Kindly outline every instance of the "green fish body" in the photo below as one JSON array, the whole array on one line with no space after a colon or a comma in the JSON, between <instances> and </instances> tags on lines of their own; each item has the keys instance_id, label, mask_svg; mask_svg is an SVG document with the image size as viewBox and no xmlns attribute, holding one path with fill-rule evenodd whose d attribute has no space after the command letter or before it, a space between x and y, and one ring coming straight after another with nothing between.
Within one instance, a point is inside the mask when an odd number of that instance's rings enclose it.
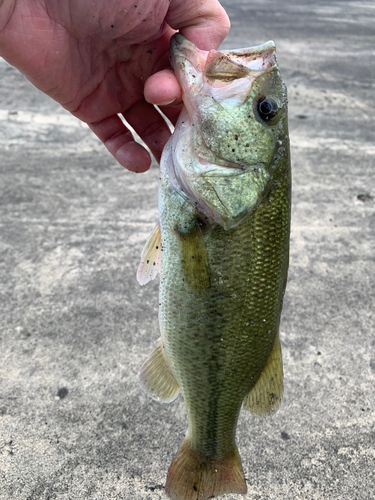
<instances>
[{"instance_id":1,"label":"green fish body","mask_svg":"<svg viewBox=\"0 0 375 500\"><path fill-rule=\"evenodd\" d=\"M235 440L236 425L241 407L263 416L275 412L282 396L282 364L278 330L288 267L290 221L290 165L286 90L276 63L274 43L270 42L258 47L228 52L200 51L180 35L172 37L170 53L172 65L183 90L185 107L162 157L159 196L159 222L143 251L138 276L141 285L155 277L160 267L160 318L161 340L141 369L140 382L145 391L157 400L171 402L181 390L186 405L189 425L188 434L169 470L166 487L167 494L174 500L204 499L226 493L246 493L246 486Z\"/></svg>"}]
</instances>

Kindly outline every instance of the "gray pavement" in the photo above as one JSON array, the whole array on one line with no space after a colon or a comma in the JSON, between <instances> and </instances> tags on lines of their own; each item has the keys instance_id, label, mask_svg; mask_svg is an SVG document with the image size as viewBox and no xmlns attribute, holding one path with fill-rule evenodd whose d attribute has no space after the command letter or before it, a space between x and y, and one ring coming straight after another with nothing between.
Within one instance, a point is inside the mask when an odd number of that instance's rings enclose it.
<instances>
[{"instance_id":1,"label":"gray pavement","mask_svg":"<svg viewBox=\"0 0 375 500\"><path fill-rule=\"evenodd\" d=\"M0 493L0 500L69 500L166 499L163 488L167 470L187 428L184 405L180 396L172 405L162 405L145 397L137 382L138 369L158 336L157 297L158 284L154 281L141 289L135 277L140 251L157 217L157 166L139 176L122 170L87 128L30 85L16 70L0 60ZM293 214L290 271L281 329L285 374L284 400L279 413L267 420L242 412L237 437L251 500L361 500L375 498L375 337L374 333L375 137L375 10L373 1L263 1L235 0L222 2L230 14L233 29L222 47L235 48L259 44L271 38L276 41L280 66L289 90L293 177Z\"/></svg>"}]
</instances>

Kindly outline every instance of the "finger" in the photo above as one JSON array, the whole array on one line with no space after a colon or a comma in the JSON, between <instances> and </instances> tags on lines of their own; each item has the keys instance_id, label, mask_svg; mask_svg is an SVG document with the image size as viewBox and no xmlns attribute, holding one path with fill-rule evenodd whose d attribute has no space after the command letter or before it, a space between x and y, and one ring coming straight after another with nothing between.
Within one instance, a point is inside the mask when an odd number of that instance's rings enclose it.
<instances>
[{"instance_id":1,"label":"finger","mask_svg":"<svg viewBox=\"0 0 375 500\"><path fill-rule=\"evenodd\" d=\"M194 43L202 50L208 50L217 49L230 30L230 24L229 19L225 11L219 3L215 0L208 0L202 4L201 0L191 0L187 3L186 0L172 0L166 18L167 22L172 28L180 30L181 34ZM164 69L151 76L146 82L144 90L145 99L149 102L160 106L180 104L182 99L180 86L171 69Z\"/></svg>"},{"instance_id":2,"label":"finger","mask_svg":"<svg viewBox=\"0 0 375 500\"><path fill-rule=\"evenodd\" d=\"M151 163L151 159L149 153L139 144L135 142L131 133L117 115L115 115L100 121L89 124L90 128L103 143L108 150L121 165L131 171L139 173L147 171L150 167Z\"/></svg>"},{"instance_id":3,"label":"finger","mask_svg":"<svg viewBox=\"0 0 375 500\"><path fill-rule=\"evenodd\" d=\"M134 129L150 149L157 161L160 161L162 151L171 134L168 126L163 118L154 106L143 100L139 101L123 114L124 117L127 121Z\"/></svg>"},{"instance_id":4,"label":"finger","mask_svg":"<svg viewBox=\"0 0 375 500\"><path fill-rule=\"evenodd\" d=\"M200 50L208 50L217 49L228 33L230 28L230 22L228 16L223 8L217 0L207 0L203 2L200 0L171 0L170 7L166 19L167 23L174 29L178 29L182 35L190 41L197 45Z\"/></svg>"},{"instance_id":5,"label":"finger","mask_svg":"<svg viewBox=\"0 0 375 500\"><path fill-rule=\"evenodd\" d=\"M174 104L181 104L182 98L181 89L172 69L165 69L149 77L145 84L144 91L144 95L147 102L160 106L164 106Z\"/></svg>"}]
</instances>

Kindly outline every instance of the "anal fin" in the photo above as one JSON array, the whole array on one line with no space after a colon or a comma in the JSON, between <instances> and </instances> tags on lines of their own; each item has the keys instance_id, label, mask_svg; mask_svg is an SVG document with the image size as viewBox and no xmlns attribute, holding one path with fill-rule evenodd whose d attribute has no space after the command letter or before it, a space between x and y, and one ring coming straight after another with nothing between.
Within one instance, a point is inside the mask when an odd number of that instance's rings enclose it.
<instances>
[{"instance_id":1,"label":"anal fin","mask_svg":"<svg viewBox=\"0 0 375 500\"><path fill-rule=\"evenodd\" d=\"M246 396L243 403L243 408L252 412L260 416L266 416L275 413L280 403L283 390L283 371L281 349L278 333L274 345L266 365L255 385Z\"/></svg>"},{"instance_id":2,"label":"anal fin","mask_svg":"<svg viewBox=\"0 0 375 500\"><path fill-rule=\"evenodd\" d=\"M158 222L153 230L144 247L141 254L141 259L137 273L137 279L140 285L144 285L155 278L160 271L161 261L161 234L159 222Z\"/></svg>"},{"instance_id":3,"label":"anal fin","mask_svg":"<svg viewBox=\"0 0 375 500\"><path fill-rule=\"evenodd\" d=\"M172 373L171 372L164 354L164 350L161 339L158 342L158 343L144 363L141 369L139 377L139 382L141 387L147 395L158 401L169 403L176 399L179 392L179 386Z\"/></svg>"}]
</instances>

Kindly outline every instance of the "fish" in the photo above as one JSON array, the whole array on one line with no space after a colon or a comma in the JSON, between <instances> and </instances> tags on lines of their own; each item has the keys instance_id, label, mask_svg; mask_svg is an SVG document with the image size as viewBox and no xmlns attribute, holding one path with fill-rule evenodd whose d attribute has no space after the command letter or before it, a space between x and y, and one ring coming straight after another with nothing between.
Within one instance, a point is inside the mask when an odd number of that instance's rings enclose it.
<instances>
[{"instance_id":1,"label":"fish","mask_svg":"<svg viewBox=\"0 0 375 500\"><path fill-rule=\"evenodd\" d=\"M275 44L271 41L256 47L227 51L202 51L177 32L170 41L170 62L182 89L184 106L173 133L162 154L159 185L159 220L143 250L137 276L142 286L160 274L159 305L160 338L141 368L139 382L144 391L158 401L171 403L181 392L187 409L188 432L168 471L165 490L172 500L202 500L228 493L246 494L247 486L236 442L236 427L241 408L260 416L274 414L278 407L283 393L283 371L279 332L280 319L289 263L291 176L288 129L287 92L277 64Z\"/></svg>"}]
</instances>

